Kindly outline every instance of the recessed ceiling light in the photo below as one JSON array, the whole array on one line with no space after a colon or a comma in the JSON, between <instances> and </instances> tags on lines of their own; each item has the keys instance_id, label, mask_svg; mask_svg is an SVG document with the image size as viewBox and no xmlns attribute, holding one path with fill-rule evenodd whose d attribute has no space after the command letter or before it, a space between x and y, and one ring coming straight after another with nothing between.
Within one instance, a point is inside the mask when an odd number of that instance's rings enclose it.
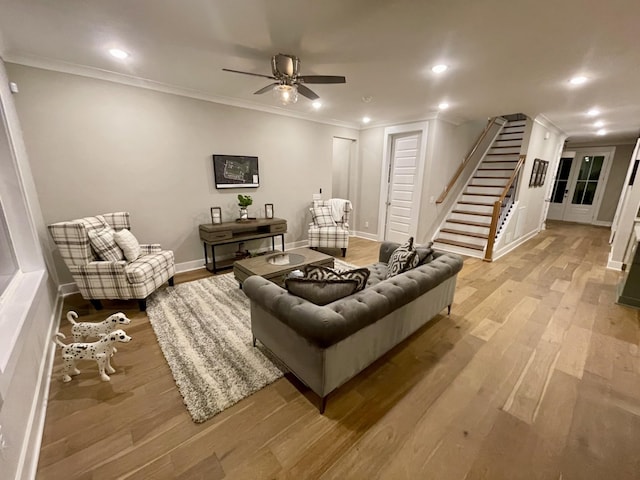
<instances>
[{"instance_id":1,"label":"recessed ceiling light","mask_svg":"<svg viewBox=\"0 0 640 480\"><path fill-rule=\"evenodd\" d=\"M321 102L316 100L312 104L313 108L317 110L321 108L322 107L322 103Z\"/></svg>"},{"instance_id":2,"label":"recessed ceiling light","mask_svg":"<svg viewBox=\"0 0 640 480\"><path fill-rule=\"evenodd\" d=\"M601 129L596 132L597 135L601 136L606 134L606 130L602 129Z\"/></svg>"},{"instance_id":3,"label":"recessed ceiling light","mask_svg":"<svg viewBox=\"0 0 640 480\"><path fill-rule=\"evenodd\" d=\"M371 120L370 118L365 116L365 117L362 118L362 123L366 124L370 122Z\"/></svg>"},{"instance_id":4,"label":"recessed ceiling light","mask_svg":"<svg viewBox=\"0 0 640 480\"><path fill-rule=\"evenodd\" d=\"M594 108L591 108L587 113L588 116L596 116L600 114L600 111L598 109Z\"/></svg>"},{"instance_id":5,"label":"recessed ceiling light","mask_svg":"<svg viewBox=\"0 0 640 480\"><path fill-rule=\"evenodd\" d=\"M571 78L569 82L573 85L580 85L586 83L588 79L584 76L578 76Z\"/></svg>"},{"instance_id":6,"label":"recessed ceiling light","mask_svg":"<svg viewBox=\"0 0 640 480\"><path fill-rule=\"evenodd\" d=\"M121 59L125 59L129 57L128 53L120 49L116 48L109 49L109 53L116 58Z\"/></svg>"},{"instance_id":7,"label":"recessed ceiling light","mask_svg":"<svg viewBox=\"0 0 640 480\"><path fill-rule=\"evenodd\" d=\"M439 64L432 67L432 71L435 73L441 73L445 72L448 68L448 66L444 64Z\"/></svg>"},{"instance_id":8,"label":"recessed ceiling light","mask_svg":"<svg viewBox=\"0 0 640 480\"><path fill-rule=\"evenodd\" d=\"M445 102L443 102L439 104L438 107L440 110L444 110L449 108L449 104Z\"/></svg>"},{"instance_id":9,"label":"recessed ceiling light","mask_svg":"<svg viewBox=\"0 0 640 480\"><path fill-rule=\"evenodd\" d=\"M594 127L599 128L603 126L604 126L604 122L602 121L597 121L594 123Z\"/></svg>"}]
</instances>

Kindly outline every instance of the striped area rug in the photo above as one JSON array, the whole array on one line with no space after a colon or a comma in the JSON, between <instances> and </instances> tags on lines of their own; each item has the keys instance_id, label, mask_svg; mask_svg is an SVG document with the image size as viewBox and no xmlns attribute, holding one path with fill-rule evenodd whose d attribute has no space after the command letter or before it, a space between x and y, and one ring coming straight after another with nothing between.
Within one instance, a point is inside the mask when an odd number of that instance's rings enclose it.
<instances>
[{"instance_id":1,"label":"striped area rug","mask_svg":"<svg viewBox=\"0 0 640 480\"><path fill-rule=\"evenodd\" d=\"M185 404L194 422L201 423L283 376L282 372L257 348L253 348L250 323L249 300L239 287L232 273L180 284L160 290L148 300L147 313L163 353L169 365Z\"/></svg>"}]
</instances>

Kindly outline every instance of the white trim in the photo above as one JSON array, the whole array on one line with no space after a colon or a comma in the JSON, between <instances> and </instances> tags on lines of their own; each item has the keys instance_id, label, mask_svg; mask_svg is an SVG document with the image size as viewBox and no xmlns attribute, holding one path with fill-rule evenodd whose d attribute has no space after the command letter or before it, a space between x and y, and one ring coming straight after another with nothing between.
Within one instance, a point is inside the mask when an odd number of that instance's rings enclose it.
<instances>
[{"instance_id":1,"label":"white trim","mask_svg":"<svg viewBox=\"0 0 640 480\"><path fill-rule=\"evenodd\" d=\"M494 257L491 261L495 261L510 252L538 234L541 230L534 230L531 232L521 237L513 242L509 244L503 249L497 252L494 252Z\"/></svg>"},{"instance_id":2,"label":"white trim","mask_svg":"<svg viewBox=\"0 0 640 480\"><path fill-rule=\"evenodd\" d=\"M370 240L378 241L378 235L373 233L366 232L356 231L353 236L365 239Z\"/></svg>"},{"instance_id":3,"label":"white trim","mask_svg":"<svg viewBox=\"0 0 640 480\"><path fill-rule=\"evenodd\" d=\"M43 270L31 272L22 274L19 279L11 296L11 301L6 302L1 306L0 325L0 374L5 374L10 358L15 354L14 350L19 339L23 332L24 325L29 315L30 307L38 302L36 300L42 289L47 278L47 273Z\"/></svg>"},{"instance_id":4,"label":"white trim","mask_svg":"<svg viewBox=\"0 0 640 480\"><path fill-rule=\"evenodd\" d=\"M442 117L441 112L433 112L428 114L427 114L420 118L414 119L407 119L400 121L395 121L391 123L386 122L374 123L370 123L360 128L360 131L366 131L366 130L383 128L394 127L410 124L419 123L431 120L439 119L441 120L448 121L456 126L460 124L458 124L443 118Z\"/></svg>"},{"instance_id":5,"label":"white trim","mask_svg":"<svg viewBox=\"0 0 640 480\"><path fill-rule=\"evenodd\" d=\"M611 260L611 253L610 251L609 256L609 257L606 268L611 270L622 271L623 262Z\"/></svg>"},{"instance_id":6,"label":"white trim","mask_svg":"<svg viewBox=\"0 0 640 480\"><path fill-rule=\"evenodd\" d=\"M384 132L383 153L383 162L380 189L379 211L378 224L378 241L383 241L385 237L385 223L387 210L386 205L389 184L387 181L389 168L391 161L392 140L394 135L402 134L417 133L421 134L417 173L414 183L416 197L413 202L416 208L412 215L410 228L408 236L416 237L421 203L421 198L423 187L423 178L427 156L427 142L429 122L421 122L399 125L385 128Z\"/></svg>"},{"instance_id":7,"label":"white trim","mask_svg":"<svg viewBox=\"0 0 640 480\"><path fill-rule=\"evenodd\" d=\"M360 124L318 118L311 114L278 107L254 103L250 101L214 95L161 82L96 68L63 62L34 56L17 54L9 54L4 58L6 62L19 64L25 66L91 78L140 88L192 98L210 102L265 112L273 114L307 120L312 122L353 129L360 130Z\"/></svg>"},{"instance_id":8,"label":"white trim","mask_svg":"<svg viewBox=\"0 0 640 480\"><path fill-rule=\"evenodd\" d=\"M613 226L611 221L594 221L593 220L592 225L596 226L609 227Z\"/></svg>"},{"instance_id":9,"label":"white trim","mask_svg":"<svg viewBox=\"0 0 640 480\"><path fill-rule=\"evenodd\" d=\"M534 120L537 123L547 129L552 130L558 135L562 137L563 136L567 139L567 133L562 130L558 127L550 120L546 116L542 114L538 114ZM563 141L560 143L562 144L565 142Z\"/></svg>"},{"instance_id":10,"label":"white trim","mask_svg":"<svg viewBox=\"0 0 640 480\"><path fill-rule=\"evenodd\" d=\"M35 478L37 470L45 423L46 413L56 348L56 344L45 340L43 354L35 391L38 394L34 396L25 437L20 455L16 478ZM52 338L54 330L58 328L64 302L63 297L58 294L49 325L49 330L45 338ZM28 464L25 459L30 455L31 460Z\"/></svg>"},{"instance_id":11,"label":"white trim","mask_svg":"<svg viewBox=\"0 0 640 480\"><path fill-rule=\"evenodd\" d=\"M67 283L59 285L58 290L58 294L64 297L68 296L72 294L79 293L79 290L76 283L74 282L70 282L72 283Z\"/></svg>"}]
</instances>

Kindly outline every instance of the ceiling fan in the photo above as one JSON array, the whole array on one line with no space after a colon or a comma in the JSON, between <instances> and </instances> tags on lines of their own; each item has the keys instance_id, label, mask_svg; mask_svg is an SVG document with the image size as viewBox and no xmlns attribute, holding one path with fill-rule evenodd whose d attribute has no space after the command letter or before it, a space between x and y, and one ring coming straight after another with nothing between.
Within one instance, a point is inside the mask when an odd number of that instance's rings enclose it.
<instances>
[{"instance_id":1,"label":"ceiling fan","mask_svg":"<svg viewBox=\"0 0 640 480\"><path fill-rule=\"evenodd\" d=\"M292 55L278 54L273 56L271 60L272 76L223 68L224 71L267 78L277 81L253 93L256 94L263 94L271 90L277 96L281 103L285 105L295 103L298 97L298 92L305 97L311 100L316 100L320 97L305 85L305 83L314 84L331 84L346 83L345 76L309 75L299 75L300 62L299 58Z\"/></svg>"}]
</instances>

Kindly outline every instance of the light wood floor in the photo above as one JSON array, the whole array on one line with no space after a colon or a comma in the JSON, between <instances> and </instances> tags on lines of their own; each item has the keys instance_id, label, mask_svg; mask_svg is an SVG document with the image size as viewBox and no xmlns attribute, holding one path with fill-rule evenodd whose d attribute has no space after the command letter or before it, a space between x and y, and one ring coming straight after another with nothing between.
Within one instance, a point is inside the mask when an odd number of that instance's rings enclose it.
<instances>
[{"instance_id":1,"label":"light wood floor","mask_svg":"<svg viewBox=\"0 0 640 480\"><path fill-rule=\"evenodd\" d=\"M619 273L606 270L608 229L550 222L548 229L502 259L490 264L468 258L460 276L451 316L441 315L330 396L325 415L318 414L314 395L285 377L201 425L191 422L145 315L138 312L134 302L110 303L99 316L78 296L66 299L64 311L75 308L83 319L98 320L115 311L123 310L134 320L127 331L135 340L119 349L112 362L117 370L110 383L100 382L94 365L81 366L82 374L67 385L61 382L59 357L54 369L38 473L39 479L183 479L466 479L640 479L640 332L638 311L614 304ZM377 243L353 238L346 260L363 266L377 259ZM180 275L177 281L191 281L204 273ZM69 332L64 319L63 332Z\"/></svg>"}]
</instances>

